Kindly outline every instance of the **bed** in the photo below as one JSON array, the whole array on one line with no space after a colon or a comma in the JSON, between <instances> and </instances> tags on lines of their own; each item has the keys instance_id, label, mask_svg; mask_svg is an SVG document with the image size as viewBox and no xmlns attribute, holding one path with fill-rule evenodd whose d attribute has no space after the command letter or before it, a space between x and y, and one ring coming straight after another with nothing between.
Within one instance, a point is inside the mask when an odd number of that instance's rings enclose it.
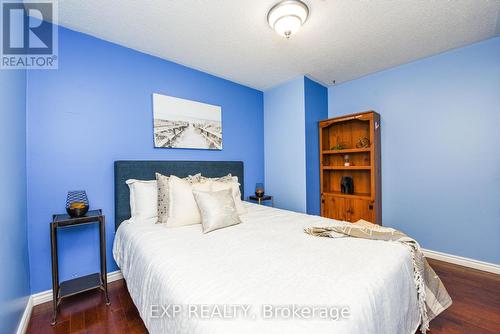
<instances>
[{"instance_id":1,"label":"bed","mask_svg":"<svg viewBox=\"0 0 500 334\"><path fill-rule=\"evenodd\" d=\"M121 161L115 163L115 212L117 230L113 247L113 255L125 278L130 295L150 333L218 333L409 333L414 334L420 324L410 251L406 247L397 243L349 238L336 239L318 238L303 233L304 227L346 223L320 217L246 203L247 213L241 216L242 223L203 235L200 224L169 229L161 224L131 222L127 216L128 196L124 181L129 178L153 179L155 171L183 176L200 172L209 176L237 175L244 185L243 163L239 162L179 162ZM316 312L313 316L302 316L296 309ZM346 316L340 318L338 312L347 309Z\"/></svg>"}]
</instances>

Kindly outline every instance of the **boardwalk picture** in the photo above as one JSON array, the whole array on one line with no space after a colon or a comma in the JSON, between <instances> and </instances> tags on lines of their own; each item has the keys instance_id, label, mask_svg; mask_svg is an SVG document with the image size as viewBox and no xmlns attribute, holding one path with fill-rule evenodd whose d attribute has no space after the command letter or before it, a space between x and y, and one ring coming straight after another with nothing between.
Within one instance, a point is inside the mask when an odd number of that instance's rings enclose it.
<instances>
[{"instance_id":1,"label":"boardwalk picture","mask_svg":"<svg viewBox=\"0 0 500 334\"><path fill-rule=\"evenodd\" d=\"M222 150L222 136L221 107L217 106L159 94L153 94L154 134L154 139L155 147L160 148L182 148L205 149Z\"/></svg>"}]
</instances>

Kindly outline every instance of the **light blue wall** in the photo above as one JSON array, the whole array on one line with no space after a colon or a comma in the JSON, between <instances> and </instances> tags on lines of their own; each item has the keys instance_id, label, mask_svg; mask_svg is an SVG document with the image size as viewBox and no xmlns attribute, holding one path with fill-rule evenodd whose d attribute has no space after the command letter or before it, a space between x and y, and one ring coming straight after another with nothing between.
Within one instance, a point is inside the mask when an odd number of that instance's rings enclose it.
<instances>
[{"instance_id":1,"label":"light blue wall","mask_svg":"<svg viewBox=\"0 0 500 334\"><path fill-rule=\"evenodd\" d=\"M265 164L265 182L266 192L274 196L277 207L306 213L306 181L305 176L306 172L305 153L305 127L304 76L296 79L264 92L264 112Z\"/></svg>"},{"instance_id":2,"label":"light blue wall","mask_svg":"<svg viewBox=\"0 0 500 334\"><path fill-rule=\"evenodd\" d=\"M382 172L383 224L401 229L417 239L423 247L433 250L500 264L500 37L489 40L329 88L329 117L373 109L381 113L382 135Z\"/></svg>"},{"instance_id":3,"label":"light blue wall","mask_svg":"<svg viewBox=\"0 0 500 334\"><path fill-rule=\"evenodd\" d=\"M327 88L304 76L300 77L268 90L264 94L265 162L266 192L274 196L275 205L280 208L317 215L320 213L319 149L318 138L318 122L328 117L328 96Z\"/></svg>"},{"instance_id":4,"label":"light blue wall","mask_svg":"<svg viewBox=\"0 0 500 334\"><path fill-rule=\"evenodd\" d=\"M0 210L1 214L0 225L1 229L0 238L0 333L15 333L28 299L30 293L29 282L29 273L26 208L26 112L25 108L26 98L26 70L0 70L0 179L2 183L0 190Z\"/></svg>"},{"instance_id":5,"label":"light blue wall","mask_svg":"<svg viewBox=\"0 0 500 334\"><path fill-rule=\"evenodd\" d=\"M306 149L306 177L307 199L307 214L320 215L320 174L319 170L320 166L319 161L319 133L318 122L328 118L328 91L326 87L304 76L305 115Z\"/></svg>"},{"instance_id":6,"label":"light blue wall","mask_svg":"<svg viewBox=\"0 0 500 334\"><path fill-rule=\"evenodd\" d=\"M33 293L51 288L49 225L51 214L64 211L67 190L86 189L92 208L102 208L107 218L107 249L108 271L117 270L111 251L114 235L113 161L122 159L183 160L232 160L243 161L245 165L245 187L247 195L253 192L255 183L264 180L263 125L263 94L259 91L86 35L60 27L59 34L59 70L31 71L28 75L27 107L28 151L28 218L31 273L31 289ZM222 116L224 149L219 151L153 148L152 93L160 93L222 106ZM60 237L60 264L61 278L66 279L98 270L98 234L95 225L61 231Z\"/></svg>"}]
</instances>

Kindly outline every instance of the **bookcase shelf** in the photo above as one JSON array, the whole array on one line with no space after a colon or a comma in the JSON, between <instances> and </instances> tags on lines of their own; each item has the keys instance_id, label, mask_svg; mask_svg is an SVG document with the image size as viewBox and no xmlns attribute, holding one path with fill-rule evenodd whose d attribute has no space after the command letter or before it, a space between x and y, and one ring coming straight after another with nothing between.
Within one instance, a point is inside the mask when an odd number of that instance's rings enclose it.
<instances>
[{"instance_id":1,"label":"bookcase shelf","mask_svg":"<svg viewBox=\"0 0 500 334\"><path fill-rule=\"evenodd\" d=\"M319 124L321 197L321 216L346 221L355 222L362 219L381 225L381 194L380 143L380 115L372 111L323 120ZM354 185L354 193L350 194L342 193L341 184L343 177L351 177ZM368 147L358 147L361 140L368 143ZM344 160L348 156L351 166L344 166ZM342 149L332 149L342 147Z\"/></svg>"},{"instance_id":2,"label":"bookcase shelf","mask_svg":"<svg viewBox=\"0 0 500 334\"><path fill-rule=\"evenodd\" d=\"M346 194L339 192L331 192L327 193L322 193L327 196L332 196L346 198L362 199L366 200L370 200L371 198L370 194L368 193L363 194L363 193Z\"/></svg>"},{"instance_id":3,"label":"bookcase shelf","mask_svg":"<svg viewBox=\"0 0 500 334\"><path fill-rule=\"evenodd\" d=\"M370 152L371 150L371 148L355 148L351 149L333 150L328 150L322 151L322 154L344 154L355 153Z\"/></svg>"},{"instance_id":4,"label":"bookcase shelf","mask_svg":"<svg viewBox=\"0 0 500 334\"><path fill-rule=\"evenodd\" d=\"M370 166L323 166L322 169L325 170L371 170L372 167Z\"/></svg>"}]
</instances>

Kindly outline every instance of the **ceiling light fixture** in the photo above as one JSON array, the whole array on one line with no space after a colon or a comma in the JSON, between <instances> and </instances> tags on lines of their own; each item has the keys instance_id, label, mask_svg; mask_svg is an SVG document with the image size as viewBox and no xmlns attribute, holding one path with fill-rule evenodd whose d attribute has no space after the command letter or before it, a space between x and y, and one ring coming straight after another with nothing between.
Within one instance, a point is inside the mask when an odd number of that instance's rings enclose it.
<instances>
[{"instance_id":1,"label":"ceiling light fixture","mask_svg":"<svg viewBox=\"0 0 500 334\"><path fill-rule=\"evenodd\" d=\"M293 34L297 32L307 19L309 14L309 8L305 3L299 0L286 0L278 3L271 8L267 16L268 23L278 34L288 38Z\"/></svg>"}]
</instances>

